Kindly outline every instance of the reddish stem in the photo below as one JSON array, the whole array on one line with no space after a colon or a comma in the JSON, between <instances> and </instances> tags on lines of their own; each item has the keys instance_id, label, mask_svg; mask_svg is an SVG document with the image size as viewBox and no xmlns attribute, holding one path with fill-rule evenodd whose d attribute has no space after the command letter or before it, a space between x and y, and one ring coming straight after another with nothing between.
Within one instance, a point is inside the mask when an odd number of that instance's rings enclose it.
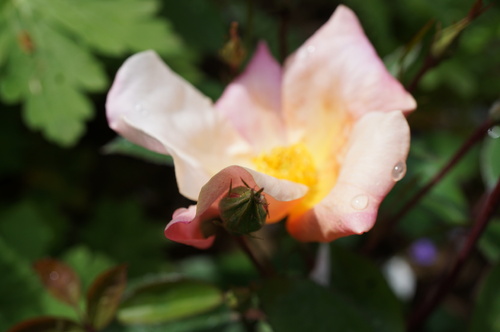
<instances>
[{"instance_id":1,"label":"reddish stem","mask_svg":"<svg viewBox=\"0 0 500 332\"><path fill-rule=\"evenodd\" d=\"M261 276L264 278L273 276L275 273L271 265L270 264L266 264L266 265L261 264L248 245L245 238L242 236L234 236L234 238L240 247L247 256L251 261Z\"/></svg>"},{"instance_id":2,"label":"reddish stem","mask_svg":"<svg viewBox=\"0 0 500 332\"><path fill-rule=\"evenodd\" d=\"M478 141L480 141L488 130L494 123L493 119L488 118L483 124L478 127L468 139L459 149L442 169L424 186L392 217L384 223L381 223L377 230L372 233L373 234L368 240L363 249L364 252L371 252L379 243L383 235L384 235L391 231L400 219L401 220L432 188L444 178L444 177L465 155Z\"/></svg>"},{"instance_id":3,"label":"reddish stem","mask_svg":"<svg viewBox=\"0 0 500 332\"><path fill-rule=\"evenodd\" d=\"M500 178L496 185L487 198L473 227L469 235L465 244L459 253L457 259L449 273L443 278L433 294L422 302L417 308L408 320L408 331L414 331L418 329L451 289L455 282L466 261L470 255L482 233L485 229L493 214L499 206L500 200Z\"/></svg>"},{"instance_id":4,"label":"reddish stem","mask_svg":"<svg viewBox=\"0 0 500 332\"><path fill-rule=\"evenodd\" d=\"M429 52L424 61L424 63L412 80L407 86L407 90L410 92L414 91L420 81L427 72L438 65L444 60L443 56L434 57L430 51ZM493 3L483 7L483 3L482 0L476 0L469 11L465 19L467 19L469 23L493 6Z\"/></svg>"}]
</instances>

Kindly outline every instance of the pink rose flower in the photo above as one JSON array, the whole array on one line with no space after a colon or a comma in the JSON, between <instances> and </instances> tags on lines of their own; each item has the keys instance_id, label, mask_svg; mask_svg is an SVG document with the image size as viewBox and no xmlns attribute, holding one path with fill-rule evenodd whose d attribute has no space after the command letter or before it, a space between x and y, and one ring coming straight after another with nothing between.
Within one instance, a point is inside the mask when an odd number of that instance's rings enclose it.
<instances>
[{"instance_id":1,"label":"pink rose flower","mask_svg":"<svg viewBox=\"0 0 500 332\"><path fill-rule=\"evenodd\" d=\"M416 103L410 94L389 74L365 35L354 13L342 4L322 27L288 58L283 69L272 57L265 43L260 43L246 70L228 86L219 100L215 104L167 67L154 52L148 51L134 55L120 68L107 99L107 114L110 127L129 140L154 151L172 155L180 193L197 202L197 206L177 210L165 230L166 238L200 248L208 248L215 238L203 235L202 224L218 217L218 202L227 194L231 181L233 187L242 186L244 181L256 190L263 188L269 211L268 222L275 222L287 217L287 229L297 240L327 242L347 235L364 233L373 227L380 203L396 182L404 176L410 140L410 132L404 113L415 109Z\"/></svg>"}]
</instances>

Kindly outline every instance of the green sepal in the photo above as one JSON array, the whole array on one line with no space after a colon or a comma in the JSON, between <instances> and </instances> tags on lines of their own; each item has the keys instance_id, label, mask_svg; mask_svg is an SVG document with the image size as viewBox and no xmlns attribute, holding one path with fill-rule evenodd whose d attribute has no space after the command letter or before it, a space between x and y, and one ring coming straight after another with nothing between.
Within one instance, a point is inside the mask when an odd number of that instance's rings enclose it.
<instances>
[{"instance_id":1,"label":"green sepal","mask_svg":"<svg viewBox=\"0 0 500 332\"><path fill-rule=\"evenodd\" d=\"M251 188L244 182L245 186L241 186L234 188L230 187L228 193L219 203L220 218L222 221L222 226L231 233L242 235L251 233L259 230L264 225L268 215L267 202L263 194L263 188L257 191Z\"/></svg>"}]
</instances>

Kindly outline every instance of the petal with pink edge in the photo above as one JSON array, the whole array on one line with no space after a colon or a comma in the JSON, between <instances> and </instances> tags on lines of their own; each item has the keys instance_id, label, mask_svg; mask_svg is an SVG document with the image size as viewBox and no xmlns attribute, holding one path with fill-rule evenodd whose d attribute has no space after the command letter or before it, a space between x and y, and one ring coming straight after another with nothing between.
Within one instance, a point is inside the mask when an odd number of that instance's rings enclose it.
<instances>
[{"instance_id":1,"label":"petal with pink edge","mask_svg":"<svg viewBox=\"0 0 500 332\"><path fill-rule=\"evenodd\" d=\"M172 221L168 224L165 230L165 236L174 241L200 248L205 248L211 245L212 237L204 238L201 231L203 222L209 222L219 217L219 210L218 206L220 201L227 193L230 187L245 186L244 182L256 190L263 188L269 205L269 212L270 216L268 222L278 221L288 213L300 200L307 193L308 187L285 180L281 180L250 170L237 166L230 166L215 175L202 189L200 193L195 214L192 206L188 209L178 209L174 215Z\"/></svg>"},{"instance_id":2,"label":"petal with pink edge","mask_svg":"<svg viewBox=\"0 0 500 332\"><path fill-rule=\"evenodd\" d=\"M313 241L328 242L340 237L355 234L360 234L371 229L375 223L379 205L385 196L395 184L392 173L395 166L401 162L405 162L408 153L410 141L410 131L404 115L399 111L391 112L373 112L363 117L354 127L336 185L328 195L318 205L301 216L289 219L287 226L293 236L302 241Z\"/></svg>"},{"instance_id":3,"label":"petal with pink edge","mask_svg":"<svg viewBox=\"0 0 500 332\"><path fill-rule=\"evenodd\" d=\"M280 212L280 216L286 215L291 208L307 193L308 188L304 185L285 180L280 180L268 175L238 166L229 166L213 176L201 190L198 200L197 216L201 216L204 219L212 219L218 216L218 203L223 196L227 194L230 186L234 188L240 186L244 186L244 182L256 190L264 188L264 193L269 204L269 217L273 222L276 218L275 213Z\"/></svg>"},{"instance_id":4,"label":"petal with pink edge","mask_svg":"<svg viewBox=\"0 0 500 332\"><path fill-rule=\"evenodd\" d=\"M157 152L173 155L177 180L181 194L195 200L203 184L207 182L212 174L231 164L247 164L250 147L232 127L230 123L214 110L211 101L178 75L171 71L153 51L146 51L130 57L119 70L108 96L106 105L108 121L111 128L129 140Z\"/></svg>"},{"instance_id":5,"label":"petal with pink edge","mask_svg":"<svg viewBox=\"0 0 500 332\"><path fill-rule=\"evenodd\" d=\"M173 218L166 227L164 233L167 238L173 241L181 243L195 247L199 249L208 249L213 243L215 236L206 237L202 234L200 226L198 222L194 222L196 215L196 206L193 205L188 208L181 208L176 210L173 215Z\"/></svg>"},{"instance_id":6,"label":"petal with pink edge","mask_svg":"<svg viewBox=\"0 0 500 332\"><path fill-rule=\"evenodd\" d=\"M416 106L415 100L387 70L367 38L355 14L345 6L340 5L329 20L294 53L287 61L284 74L283 91L284 116L294 138L301 139L309 134L317 133L317 128L325 127L325 124L341 121L346 117L356 120L368 112L376 111L413 110Z\"/></svg>"},{"instance_id":7,"label":"petal with pink edge","mask_svg":"<svg viewBox=\"0 0 500 332\"><path fill-rule=\"evenodd\" d=\"M282 71L280 65L272 56L265 42L260 42L254 55L244 72L227 87L219 100L215 104L216 109L226 116L240 133L258 152L283 144L285 140L283 122L281 116L281 91Z\"/></svg>"}]
</instances>

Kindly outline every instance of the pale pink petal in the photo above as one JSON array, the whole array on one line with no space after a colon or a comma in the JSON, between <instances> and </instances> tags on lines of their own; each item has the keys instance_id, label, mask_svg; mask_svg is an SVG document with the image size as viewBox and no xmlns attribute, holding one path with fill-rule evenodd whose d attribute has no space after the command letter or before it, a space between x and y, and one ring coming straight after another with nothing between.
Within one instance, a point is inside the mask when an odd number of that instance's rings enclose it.
<instances>
[{"instance_id":1,"label":"pale pink petal","mask_svg":"<svg viewBox=\"0 0 500 332\"><path fill-rule=\"evenodd\" d=\"M218 216L218 204L220 200L228 191L230 186L235 187L244 186L244 182L256 190L264 188L263 192L268 200L270 212L270 218L275 218L271 214L278 204L282 204L281 208L285 207L290 202L294 204L307 193L308 189L306 186L285 180L280 180L270 176L248 169L238 166L229 166L212 177L202 189L198 199L198 206L197 215L201 216L205 219L210 219Z\"/></svg>"},{"instance_id":2,"label":"pale pink petal","mask_svg":"<svg viewBox=\"0 0 500 332\"><path fill-rule=\"evenodd\" d=\"M283 145L285 137L281 114L281 89L282 71L280 66L272 56L266 44L262 41L258 46L256 52L243 73L238 78L228 85L220 99L216 103L215 108L226 116L245 139L254 147L255 151L261 151L277 145Z\"/></svg>"},{"instance_id":3,"label":"pale pink petal","mask_svg":"<svg viewBox=\"0 0 500 332\"><path fill-rule=\"evenodd\" d=\"M245 164L249 158L250 147L239 135L225 118L213 109L211 101L178 75L171 71L153 51L146 51L130 57L119 70L107 99L107 116L110 127L129 140L157 152L173 155L177 181L181 193L192 200L196 198L202 186L211 176L224 167L233 164Z\"/></svg>"},{"instance_id":4,"label":"pale pink petal","mask_svg":"<svg viewBox=\"0 0 500 332\"><path fill-rule=\"evenodd\" d=\"M291 234L299 240L327 242L343 236L362 233L371 229L375 223L379 204L396 182L393 171L395 166L404 166L409 149L410 139L409 127L403 114L397 111L383 113L379 112L374 112L365 116L355 125L347 147L347 152L343 161L337 183L327 197L311 210L301 216L289 219L288 228Z\"/></svg>"},{"instance_id":5,"label":"pale pink petal","mask_svg":"<svg viewBox=\"0 0 500 332\"><path fill-rule=\"evenodd\" d=\"M201 249L208 249L213 243L215 236L204 237L200 227L199 222L194 222L196 214L196 206L193 205L188 208L181 208L176 210L173 215L173 218L167 226L164 232L166 237L173 241L189 245Z\"/></svg>"},{"instance_id":6,"label":"pale pink petal","mask_svg":"<svg viewBox=\"0 0 500 332\"><path fill-rule=\"evenodd\" d=\"M283 87L284 117L295 139L314 133L324 137L322 132L318 132L318 128L324 128L347 117L356 120L365 114L374 111L413 110L416 106L414 99L387 70L365 35L359 21L351 10L340 4L329 20L288 59L285 69Z\"/></svg>"},{"instance_id":7,"label":"pale pink petal","mask_svg":"<svg viewBox=\"0 0 500 332\"><path fill-rule=\"evenodd\" d=\"M244 182L256 190L264 187L264 193L269 204L269 217L268 222L274 222L285 216L300 200L307 192L307 187L285 180L279 180L269 176L237 166L230 166L215 175L202 189L200 193L195 214L192 206L188 209L177 210L178 212L174 213L173 219L167 226L165 230L165 236L174 241L194 246L200 248L205 248L211 245L213 238L211 237L205 239L202 234L201 230L203 222L209 222L219 218L219 210L218 206L220 201L227 193L230 187L245 186Z\"/></svg>"}]
</instances>

